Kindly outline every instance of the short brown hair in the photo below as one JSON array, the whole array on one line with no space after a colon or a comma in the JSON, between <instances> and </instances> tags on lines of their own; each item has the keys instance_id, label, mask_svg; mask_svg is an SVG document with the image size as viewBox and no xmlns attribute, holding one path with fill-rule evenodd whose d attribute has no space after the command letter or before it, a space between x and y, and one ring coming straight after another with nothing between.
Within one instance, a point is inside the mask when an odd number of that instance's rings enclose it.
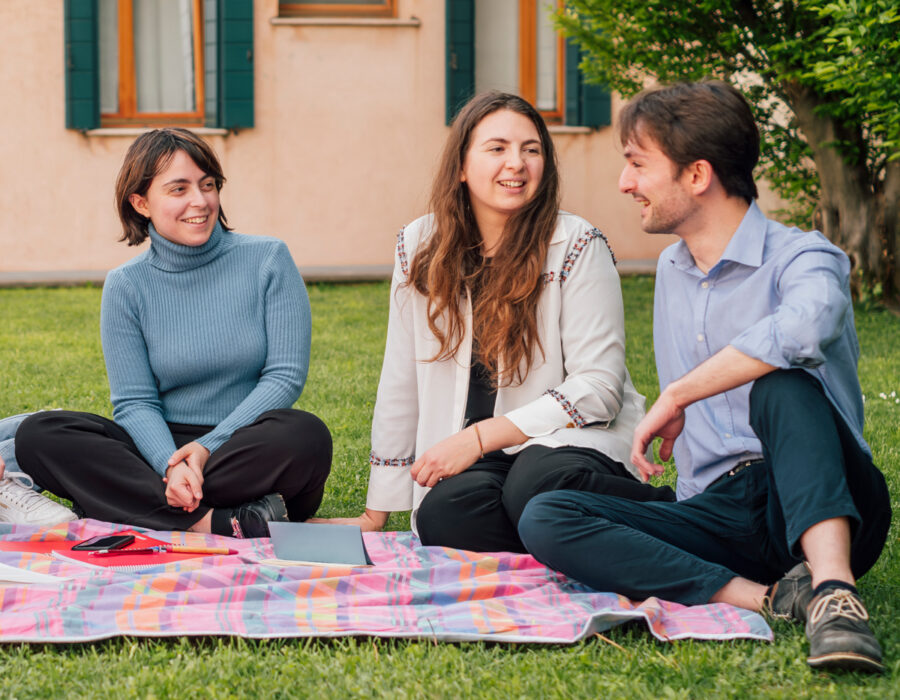
<instances>
[{"instance_id":1,"label":"short brown hair","mask_svg":"<svg viewBox=\"0 0 900 700\"><path fill-rule=\"evenodd\" d=\"M128 198L133 194L145 196L154 177L167 166L177 151L184 151L204 173L213 177L217 190L221 190L225 180L220 163L213 149L197 135L183 128L163 128L144 133L135 140L129 148L117 178L115 190L115 206L123 227L123 234L119 241L127 241L129 246L141 244L147 237L149 219L136 211ZM229 230L226 217L220 205L218 216L219 222L224 229Z\"/></svg>"},{"instance_id":2,"label":"short brown hair","mask_svg":"<svg viewBox=\"0 0 900 700\"><path fill-rule=\"evenodd\" d=\"M640 142L642 135L649 136L680 171L691 163L701 160L708 160L728 195L742 197L749 203L759 195L753 176L753 171L759 159L760 143L759 133L749 105L741 93L731 85L720 81L703 81L650 88L642 92L627 104L619 116L619 136L623 146L629 141Z\"/></svg>"}]
</instances>

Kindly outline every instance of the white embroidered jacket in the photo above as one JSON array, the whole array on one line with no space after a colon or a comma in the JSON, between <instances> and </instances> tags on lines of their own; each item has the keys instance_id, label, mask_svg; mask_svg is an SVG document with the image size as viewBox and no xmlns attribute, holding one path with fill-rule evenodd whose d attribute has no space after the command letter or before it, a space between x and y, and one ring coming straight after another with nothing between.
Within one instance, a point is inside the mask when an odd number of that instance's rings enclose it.
<instances>
[{"instance_id":1,"label":"white embroidered jacket","mask_svg":"<svg viewBox=\"0 0 900 700\"><path fill-rule=\"evenodd\" d=\"M505 451L512 454L531 445L592 447L606 454L639 475L630 462L632 434L644 411L644 397L636 392L626 369L624 317L620 283L605 237L583 218L560 211L557 226L550 243L544 270L544 289L538 304L538 323L544 358L539 353L523 384L498 388L494 415L505 415L530 439ZM436 355L440 345L427 327L426 298L404 283L417 245L430 234L431 215L419 218L400 231L396 249L386 347L374 412L367 508L390 512L411 510L414 529L416 509L428 490L412 481L409 469L419 454L463 428L471 359L471 302L466 299L465 336L455 358L435 362L427 361Z\"/></svg>"}]
</instances>

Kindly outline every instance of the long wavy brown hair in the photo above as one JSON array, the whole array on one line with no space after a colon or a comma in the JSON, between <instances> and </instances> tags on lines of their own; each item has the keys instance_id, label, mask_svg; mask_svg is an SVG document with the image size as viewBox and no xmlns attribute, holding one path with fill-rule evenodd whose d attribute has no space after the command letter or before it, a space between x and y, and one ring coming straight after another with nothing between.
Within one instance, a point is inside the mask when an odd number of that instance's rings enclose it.
<instances>
[{"instance_id":1,"label":"long wavy brown hair","mask_svg":"<svg viewBox=\"0 0 900 700\"><path fill-rule=\"evenodd\" d=\"M440 343L440 349L431 362L454 357L463 340L464 326L462 303L468 290L473 292L474 361L480 360L498 386L522 383L533 365L537 351L544 354L537 328L537 307L542 288L543 267L556 223L559 206L559 179L556 153L548 130L540 114L526 101L515 95L490 90L472 98L454 119L432 187L430 205L434 217L431 235L416 253L411 263L408 283L427 298L428 327ZM544 158L543 176L533 197L507 220L500 242L490 264L485 264L480 251L482 240L471 208L468 189L461 177L473 130L488 115L505 108L530 118L538 131Z\"/></svg>"}]
</instances>

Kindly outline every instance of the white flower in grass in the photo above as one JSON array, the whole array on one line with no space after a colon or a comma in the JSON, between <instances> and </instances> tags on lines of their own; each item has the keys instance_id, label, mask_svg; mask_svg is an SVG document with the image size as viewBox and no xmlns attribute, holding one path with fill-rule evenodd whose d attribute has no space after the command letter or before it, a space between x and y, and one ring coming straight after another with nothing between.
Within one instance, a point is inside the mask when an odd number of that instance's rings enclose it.
<instances>
[{"instance_id":1,"label":"white flower in grass","mask_svg":"<svg viewBox=\"0 0 900 700\"><path fill-rule=\"evenodd\" d=\"M887 395L883 392L879 392L879 397L886 400L887 399Z\"/></svg>"}]
</instances>

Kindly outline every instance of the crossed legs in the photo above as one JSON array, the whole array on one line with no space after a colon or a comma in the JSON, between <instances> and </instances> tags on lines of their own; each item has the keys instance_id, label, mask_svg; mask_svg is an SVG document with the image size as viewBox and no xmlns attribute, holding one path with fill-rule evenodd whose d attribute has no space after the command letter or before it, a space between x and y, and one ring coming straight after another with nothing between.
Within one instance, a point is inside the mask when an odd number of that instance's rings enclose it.
<instances>
[{"instance_id":1,"label":"crossed legs","mask_svg":"<svg viewBox=\"0 0 900 700\"><path fill-rule=\"evenodd\" d=\"M810 644L809 665L881 672L881 649L868 626L868 615L855 590L855 580L873 566L885 543L891 516L890 500L884 479L828 400L816 379L801 370L776 371L756 381L751 394L750 421L763 446L765 460L712 484L705 492L679 503L636 503L606 496L568 492L542 494L528 503L518 526L522 541L537 559L593 587L642 599L654 595L687 604L724 602L755 610L768 609L777 614L778 589L793 586L793 599L784 604L786 615L805 621ZM794 565L805 560L812 577L803 582Z\"/></svg>"},{"instance_id":2,"label":"crossed legs","mask_svg":"<svg viewBox=\"0 0 900 700\"><path fill-rule=\"evenodd\" d=\"M655 595L690 605L720 600L759 610L766 585L777 581L788 569L805 558L812 569L815 584L831 578L851 583L875 563L885 541L890 521L890 502L884 479L829 403L817 381L801 370L775 372L756 381L751 397L751 424L763 443L765 460L711 486L702 494L678 503L639 503L593 494L562 492L539 495L528 504L518 525L522 541L537 559L595 588L614 591L637 598Z\"/></svg>"},{"instance_id":3,"label":"crossed legs","mask_svg":"<svg viewBox=\"0 0 900 700\"><path fill-rule=\"evenodd\" d=\"M290 519L303 520L313 515L322 498L331 462L331 438L327 428L316 416L302 411L286 409L265 412L252 424L235 431L231 438L210 457L204 470L203 501L192 514L167 505L162 478L145 462L128 434L111 420L88 413L56 411L35 414L24 421L16 434L16 454L21 468L50 491L71 501L87 517L159 529L192 529L214 509L234 507L272 493L282 494ZM209 427L169 424L178 447L209 431Z\"/></svg>"}]
</instances>

